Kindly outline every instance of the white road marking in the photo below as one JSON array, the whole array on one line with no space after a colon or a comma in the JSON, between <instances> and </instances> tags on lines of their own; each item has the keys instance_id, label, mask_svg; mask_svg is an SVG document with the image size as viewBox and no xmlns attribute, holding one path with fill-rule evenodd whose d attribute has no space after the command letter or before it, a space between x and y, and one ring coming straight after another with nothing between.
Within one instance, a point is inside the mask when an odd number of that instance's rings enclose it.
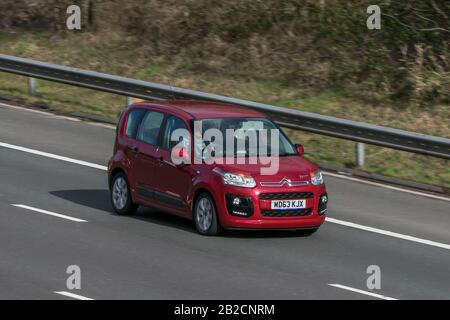
<instances>
[{"instance_id":1,"label":"white road marking","mask_svg":"<svg viewBox=\"0 0 450 320\"><path fill-rule=\"evenodd\" d=\"M370 185L384 188L401 192L417 195L439 200L448 201L450 202L450 198L448 197L444 197L431 194L412 190L402 188L374 182L362 179L347 176L329 172L323 170L323 174L334 177L342 179L366 184Z\"/></svg>"},{"instance_id":2,"label":"white road marking","mask_svg":"<svg viewBox=\"0 0 450 320\"><path fill-rule=\"evenodd\" d=\"M28 210L36 212L41 213L52 216L64 219L76 222L86 222L88 221L84 220L72 217L69 216L56 213L45 210L40 209L24 205L18 204L11 204L12 206Z\"/></svg>"},{"instance_id":3,"label":"white road marking","mask_svg":"<svg viewBox=\"0 0 450 320\"><path fill-rule=\"evenodd\" d=\"M55 291L54 293L68 297L80 300L95 300L93 299L79 295L72 293L64 291Z\"/></svg>"},{"instance_id":4,"label":"white road marking","mask_svg":"<svg viewBox=\"0 0 450 320\"><path fill-rule=\"evenodd\" d=\"M11 149L28 153L41 156L58 160L76 164L101 170L106 171L108 167L100 165L88 162L75 159L67 157L61 156L55 154L49 153L27 148L0 142L0 147Z\"/></svg>"},{"instance_id":5,"label":"white road marking","mask_svg":"<svg viewBox=\"0 0 450 320\"><path fill-rule=\"evenodd\" d=\"M53 119L62 120L66 120L76 122L81 122L81 120L80 119L64 116L54 115L50 115L52 116L48 116L48 118Z\"/></svg>"},{"instance_id":6,"label":"white road marking","mask_svg":"<svg viewBox=\"0 0 450 320\"><path fill-rule=\"evenodd\" d=\"M394 232L384 230L375 228L354 223L327 217L326 220L328 222L345 226L362 230L374 233L376 233L396 238L414 242L419 243L444 249L450 250L450 245L429 240L419 238L415 237Z\"/></svg>"},{"instance_id":7,"label":"white road marking","mask_svg":"<svg viewBox=\"0 0 450 320\"><path fill-rule=\"evenodd\" d=\"M380 299L389 300L399 300L394 298L385 296L384 295L376 294L371 292L365 291L358 289L342 285L338 284L329 284L327 285L331 286L345 290L346 290L358 293L369 296L375 297Z\"/></svg>"}]
</instances>

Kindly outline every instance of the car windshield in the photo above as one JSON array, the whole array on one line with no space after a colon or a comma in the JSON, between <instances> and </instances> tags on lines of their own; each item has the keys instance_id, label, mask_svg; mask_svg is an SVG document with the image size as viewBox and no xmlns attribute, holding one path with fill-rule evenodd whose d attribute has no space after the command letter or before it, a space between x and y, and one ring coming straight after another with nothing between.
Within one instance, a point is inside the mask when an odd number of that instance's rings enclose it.
<instances>
[{"instance_id":1,"label":"car windshield","mask_svg":"<svg viewBox=\"0 0 450 320\"><path fill-rule=\"evenodd\" d=\"M209 150L213 157L218 157L222 156L229 157L275 156L274 155L284 156L297 154L296 149L281 130L271 121L265 118L219 118L215 119L208 119L196 120L194 123L194 141L196 153L202 152L205 156L205 150Z\"/></svg>"}]
</instances>

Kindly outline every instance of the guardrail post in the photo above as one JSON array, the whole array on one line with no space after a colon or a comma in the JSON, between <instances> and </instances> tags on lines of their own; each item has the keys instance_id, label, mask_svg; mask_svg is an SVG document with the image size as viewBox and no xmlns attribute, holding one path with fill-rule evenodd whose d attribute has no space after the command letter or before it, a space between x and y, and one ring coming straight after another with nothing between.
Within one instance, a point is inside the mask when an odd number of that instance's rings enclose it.
<instances>
[{"instance_id":1,"label":"guardrail post","mask_svg":"<svg viewBox=\"0 0 450 320\"><path fill-rule=\"evenodd\" d=\"M132 103L133 105L133 98L128 96L127 97L127 106L131 105Z\"/></svg>"},{"instance_id":2,"label":"guardrail post","mask_svg":"<svg viewBox=\"0 0 450 320\"><path fill-rule=\"evenodd\" d=\"M35 78L29 77L28 78L28 91L30 96L36 96L37 90L37 82Z\"/></svg>"},{"instance_id":3,"label":"guardrail post","mask_svg":"<svg viewBox=\"0 0 450 320\"><path fill-rule=\"evenodd\" d=\"M365 162L365 144L360 142L357 142L356 145L356 163L358 167L363 167Z\"/></svg>"}]
</instances>

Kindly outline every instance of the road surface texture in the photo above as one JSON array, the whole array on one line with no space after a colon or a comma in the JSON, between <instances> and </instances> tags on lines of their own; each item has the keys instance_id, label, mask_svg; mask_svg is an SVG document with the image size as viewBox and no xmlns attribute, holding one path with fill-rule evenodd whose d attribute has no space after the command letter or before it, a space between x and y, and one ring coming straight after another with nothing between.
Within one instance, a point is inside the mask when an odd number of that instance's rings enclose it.
<instances>
[{"instance_id":1,"label":"road surface texture","mask_svg":"<svg viewBox=\"0 0 450 320\"><path fill-rule=\"evenodd\" d=\"M388 297L398 299L450 299L450 201L369 184L329 175L325 176L330 198L329 219L319 232L309 237L301 237L290 232L227 232L219 237L205 237L197 234L191 222L142 207L135 216L124 217L113 214L109 203L106 170L66 161L27 150L35 150L99 165L106 166L113 149L114 130L110 127L23 109L0 104L0 299L73 299L55 292L64 291L92 299L381 299ZM81 290L70 290L66 287L67 269L72 264L81 268ZM370 275L365 271L372 264L381 268L381 289L370 290L365 283Z\"/></svg>"}]
</instances>

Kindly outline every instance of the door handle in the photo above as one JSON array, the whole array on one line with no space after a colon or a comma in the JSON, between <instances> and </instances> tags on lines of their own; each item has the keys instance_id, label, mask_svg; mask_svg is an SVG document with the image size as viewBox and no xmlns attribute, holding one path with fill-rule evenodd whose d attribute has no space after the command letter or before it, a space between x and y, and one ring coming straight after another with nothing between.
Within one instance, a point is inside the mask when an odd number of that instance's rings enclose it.
<instances>
[{"instance_id":1,"label":"door handle","mask_svg":"<svg viewBox=\"0 0 450 320\"><path fill-rule=\"evenodd\" d=\"M137 154L138 152L139 154L139 148L135 146L130 148L132 149L131 150L132 152Z\"/></svg>"}]
</instances>

